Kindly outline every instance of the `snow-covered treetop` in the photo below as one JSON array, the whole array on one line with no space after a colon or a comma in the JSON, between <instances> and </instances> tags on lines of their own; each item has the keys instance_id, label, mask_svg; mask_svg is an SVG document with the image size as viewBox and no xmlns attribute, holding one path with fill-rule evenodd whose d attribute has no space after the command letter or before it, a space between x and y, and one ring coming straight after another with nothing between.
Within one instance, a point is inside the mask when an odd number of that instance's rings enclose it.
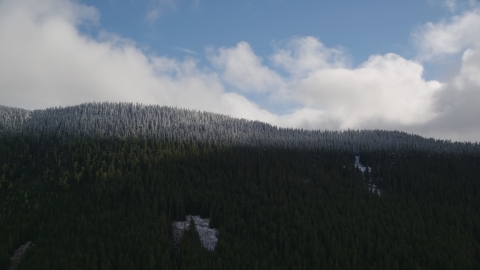
<instances>
[{"instance_id":1,"label":"snow-covered treetop","mask_svg":"<svg viewBox=\"0 0 480 270\"><path fill-rule=\"evenodd\" d=\"M280 128L261 122L235 118L219 114L155 105L147 105L128 103L87 103L75 106L53 108L32 111L4 106L0 106L0 134L10 133L42 136L57 135L67 139L78 136L84 137L149 138L216 143L221 144L295 148L344 150L354 152L376 150L387 150L391 151L416 150L453 153L480 153L480 145L476 143L462 143L424 138L420 136L397 131L367 130L356 131L352 130L336 131L307 130L288 128Z\"/></svg>"}]
</instances>

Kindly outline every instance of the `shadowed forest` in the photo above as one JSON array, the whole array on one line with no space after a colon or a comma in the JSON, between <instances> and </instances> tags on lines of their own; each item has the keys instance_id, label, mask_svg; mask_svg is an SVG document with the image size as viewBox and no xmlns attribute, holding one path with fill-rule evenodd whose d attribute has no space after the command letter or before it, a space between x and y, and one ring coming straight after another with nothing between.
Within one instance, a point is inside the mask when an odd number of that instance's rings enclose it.
<instances>
[{"instance_id":1,"label":"shadowed forest","mask_svg":"<svg viewBox=\"0 0 480 270\"><path fill-rule=\"evenodd\" d=\"M373 169L364 175L354 165L355 155L349 152L336 151L238 146L218 146L214 144L140 139L77 139L64 142L58 137L2 136L0 145L1 176L0 201L0 269L6 269L14 249L31 240L33 244L19 263L18 269L320 269L478 269L480 265L480 201L480 156L475 154L446 154L415 151L398 153L379 151L359 153L363 164ZM210 252L202 247L195 230L188 231L182 239L178 254L174 256L171 222L184 219L187 214L211 218L211 226L219 229L219 241L215 252ZM381 196L368 191L366 187L369 178L384 190Z\"/></svg>"}]
</instances>

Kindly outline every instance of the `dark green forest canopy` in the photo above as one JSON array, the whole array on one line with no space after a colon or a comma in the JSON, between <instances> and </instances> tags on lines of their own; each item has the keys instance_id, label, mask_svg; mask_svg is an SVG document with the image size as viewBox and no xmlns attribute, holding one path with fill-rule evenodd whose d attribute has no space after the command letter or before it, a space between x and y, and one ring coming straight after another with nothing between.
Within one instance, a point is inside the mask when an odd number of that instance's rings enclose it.
<instances>
[{"instance_id":1,"label":"dark green forest canopy","mask_svg":"<svg viewBox=\"0 0 480 270\"><path fill-rule=\"evenodd\" d=\"M399 132L373 131L324 132L281 129L261 123L172 108L107 103L82 105L35 112L4 107L0 108L0 269L7 269L14 250L29 241L33 243L19 264L17 269L480 269L480 155L477 144L437 141ZM171 222L185 219L185 215L198 215L211 220L211 226L219 230L219 241L215 252L204 250L195 231L188 231L181 241L179 251L174 255ZM371 170L364 173L354 166L356 156ZM367 189L371 182L383 190L381 197ZM107 113L110 107L118 110Z\"/></svg>"},{"instance_id":2,"label":"dark green forest canopy","mask_svg":"<svg viewBox=\"0 0 480 270\"><path fill-rule=\"evenodd\" d=\"M7 136L1 139L0 150L2 188L0 192L0 256L3 268L7 266L9 257L15 248L31 239L34 243L19 265L19 269L193 269L197 268L240 269L249 268L274 269L475 269L479 266L480 234L479 199L480 159L478 155L427 154L416 151L393 155L383 151L360 153L363 163L373 169L368 178L383 180L378 183L385 190L381 197L365 189L365 177L354 166L354 155L349 152L278 148L230 147L205 144L143 139L81 139L62 142L57 138ZM216 252L208 252L199 245L198 235L185 234L178 257L173 255L170 221L184 219L187 213L211 218L211 225L221 232Z\"/></svg>"}]
</instances>

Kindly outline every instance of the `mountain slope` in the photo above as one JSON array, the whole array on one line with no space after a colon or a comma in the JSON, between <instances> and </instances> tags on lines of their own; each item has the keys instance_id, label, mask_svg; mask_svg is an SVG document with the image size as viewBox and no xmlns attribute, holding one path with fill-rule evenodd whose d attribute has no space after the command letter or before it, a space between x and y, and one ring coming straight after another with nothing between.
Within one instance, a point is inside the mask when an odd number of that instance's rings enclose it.
<instances>
[{"instance_id":1,"label":"mountain slope","mask_svg":"<svg viewBox=\"0 0 480 270\"><path fill-rule=\"evenodd\" d=\"M125 103L88 103L70 107L28 111L21 109L0 106L0 134L10 132L41 136L57 135L63 138L82 137L149 138L185 141L206 142L219 144L312 149L334 149L354 152L380 150L394 151L413 150L456 153L480 152L480 146L476 143L453 143L442 140L427 139L420 136L397 131L366 130L358 131L328 131L281 128L260 122L234 118L218 114L160 106Z\"/></svg>"},{"instance_id":2,"label":"mountain slope","mask_svg":"<svg viewBox=\"0 0 480 270\"><path fill-rule=\"evenodd\" d=\"M480 154L477 144L438 141L400 132L376 131L310 131L278 128L267 124L220 115L166 107L108 103L93 103L70 107L31 111L0 106L0 270L7 269L16 249L31 241L31 245L19 262L17 270L62 269L367 269L480 269ZM205 250L196 230L188 231L179 243L175 244L171 225L184 220L189 215L210 219L210 225L218 231L218 242L213 251Z\"/></svg>"}]
</instances>

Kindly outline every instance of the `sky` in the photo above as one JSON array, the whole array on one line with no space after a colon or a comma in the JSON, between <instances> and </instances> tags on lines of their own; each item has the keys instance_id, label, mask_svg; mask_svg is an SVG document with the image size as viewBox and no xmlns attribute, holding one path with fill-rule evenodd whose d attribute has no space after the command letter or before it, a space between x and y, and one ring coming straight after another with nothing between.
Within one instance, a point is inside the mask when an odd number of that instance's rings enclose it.
<instances>
[{"instance_id":1,"label":"sky","mask_svg":"<svg viewBox=\"0 0 480 270\"><path fill-rule=\"evenodd\" d=\"M415 0L393 1L367 0L363 1L263 0L252 1L172 0L0 0L0 105L37 109L103 101L157 104L225 114L236 117L262 121L281 127L328 130L369 129L399 130L424 136L455 141L480 141L480 0Z\"/></svg>"}]
</instances>

